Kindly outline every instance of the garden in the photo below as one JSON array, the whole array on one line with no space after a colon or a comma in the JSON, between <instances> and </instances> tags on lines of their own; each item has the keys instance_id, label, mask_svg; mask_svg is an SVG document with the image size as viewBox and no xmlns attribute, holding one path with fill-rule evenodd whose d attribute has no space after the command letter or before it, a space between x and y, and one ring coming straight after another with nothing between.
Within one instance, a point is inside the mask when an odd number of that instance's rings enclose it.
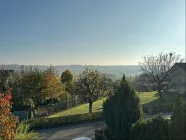
<instances>
[{"instance_id":1,"label":"garden","mask_svg":"<svg viewBox=\"0 0 186 140\"><path fill-rule=\"evenodd\" d=\"M167 81L172 81L170 75L170 69L164 69L163 73L155 73L155 75L150 75L148 70L152 70L151 65L146 65L143 63L140 65L142 70L145 70L143 74L134 78L124 76L120 79L115 81L106 77L104 73L98 71L87 67L77 76L73 75L70 70L67 70L62 73L60 77L57 71L51 67L50 67L45 70L40 70L36 68L22 69L18 72L5 73L1 77L1 83L5 83L3 88L4 90L0 95L0 127L2 131L0 133L0 139L30 139L30 137L38 139L38 134L33 132L34 129L51 128L66 125L104 119L106 126L100 130L95 130L96 139L120 140L121 139L131 140L152 139L167 139L167 140L179 138L180 139L186 139L184 132L186 132L186 123L185 119L186 108L184 95L182 96L179 92L171 93L167 92L170 87L169 86L174 83ZM172 116L170 120L165 119L160 115L154 118L146 120L143 119L145 115L152 114L157 114L162 112L172 112ZM18 108L28 112L27 116L24 120L20 120L21 117L14 114L14 113ZM173 57L167 54L163 55L161 52L159 57ZM155 61L157 57L147 58L147 60L154 59L155 64L160 61ZM160 67L153 67L156 71L163 69ZM147 132L147 135L142 134ZM69 96L71 99L67 100Z\"/></svg>"}]
</instances>

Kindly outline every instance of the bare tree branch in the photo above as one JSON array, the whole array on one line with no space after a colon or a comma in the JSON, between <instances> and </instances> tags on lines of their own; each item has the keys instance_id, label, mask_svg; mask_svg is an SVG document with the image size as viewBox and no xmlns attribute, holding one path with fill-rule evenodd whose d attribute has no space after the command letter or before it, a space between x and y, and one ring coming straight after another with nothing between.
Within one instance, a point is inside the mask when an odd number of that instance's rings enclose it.
<instances>
[{"instance_id":1,"label":"bare tree branch","mask_svg":"<svg viewBox=\"0 0 186 140\"><path fill-rule=\"evenodd\" d=\"M176 70L178 69L172 69L175 63L179 63L184 61L184 60L180 55L176 55L176 53L174 52L169 53L165 53L165 54L161 52L160 54L156 56L152 55L144 56L143 58L143 62L140 62L139 65L140 71L145 74L150 78L153 79L153 82L161 96L161 92L162 90L166 90L166 91L174 86L177 80L175 79L176 77Z\"/></svg>"}]
</instances>

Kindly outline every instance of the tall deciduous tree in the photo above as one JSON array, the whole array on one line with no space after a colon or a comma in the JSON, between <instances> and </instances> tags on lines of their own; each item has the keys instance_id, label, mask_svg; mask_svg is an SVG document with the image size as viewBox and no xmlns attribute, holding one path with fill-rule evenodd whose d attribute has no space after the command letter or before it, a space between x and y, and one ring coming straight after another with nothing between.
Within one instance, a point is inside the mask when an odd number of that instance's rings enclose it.
<instances>
[{"instance_id":1,"label":"tall deciduous tree","mask_svg":"<svg viewBox=\"0 0 186 140\"><path fill-rule=\"evenodd\" d=\"M40 103L42 103L47 100L50 99L55 99L59 97L63 92L64 91L64 87L62 83L61 85L60 79L54 71L50 68L44 71L43 71L36 69L32 69L22 72L20 77L18 79L17 90L19 94L18 95L24 99L26 101L30 101L31 104L32 102L33 107L37 109Z\"/></svg>"},{"instance_id":2,"label":"tall deciduous tree","mask_svg":"<svg viewBox=\"0 0 186 140\"><path fill-rule=\"evenodd\" d=\"M138 96L138 95L125 78L125 76L124 75L121 81L120 86L114 95L110 97L104 102L103 107L104 116L106 124L111 133L112 136L117 140L129 140L130 136L130 129L132 128L132 124L134 123L143 117L143 114L142 107L140 104L140 100Z\"/></svg>"},{"instance_id":3,"label":"tall deciduous tree","mask_svg":"<svg viewBox=\"0 0 186 140\"><path fill-rule=\"evenodd\" d=\"M91 69L87 67L85 67L85 70L80 74L75 83L75 88L77 93L83 95L87 98L89 105L89 113L93 112L92 111L92 105L94 101L99 99L100 97L104 95L104 93L107 89L107 82L105 76L100 72L96 70Z\"/></svg>"},{"instance_id":4,"label":"tall deciduous tree","mask_svg":"<svg viewBox=\"0 0 186 140\"><path fill-rule=\"evenodd\" d=\"M183 62L184 60L180 55L176 55L176 53L172 52L174 53L161 53L158 55L157 56L153 55L144 56L143 59L143 61L139 63L139 67L142 73L146 74L152 81L154 85L158 91L159 95L162 101L162 91L166 91L172 87L175 84L176 80L175 81L176 73L174 69L174 71L172 70L171 69L174 64L178 62Z\"/></svg>"},{"instance_id":5,"label":"tall deciduous tree","mask_svg":"<svg viewBox=\"0 0 186 140\"><path fill-rule=\"evenodd\" d=\"M68 70L64 71L61 75L61 81L63 84L67 84L71 83L73 79L73 75L70 70Z\"/></svg>"},{"instance_id":6,"label":"tall deciduous tree","mask_svg":"<svg viewBox=\"0 0 186 140\"><path fill-rule=\"evenodd\" d=\"M72 96L73 92L73 75L70 70L68 70L64 71L61 75L61 81L64 85L65 83L65 90L71 94Z\"/></svg>"},{"instance_id":7,"label":"tall deciduous tree","mask_svg":"<svg viewBox=\"0 0 186 140\"><path fill-rule=\"evenodd\" d=\"M152 90L157 90L155 89L154 88L154 84L152 84L153 82L152 78L150 76L146 76L148 75L142 73L142 74L139 75L135 77L134 81L132 83L136 91L141 92L146 92Z\"/></svg>"},{"instance_id":8,"label":"tall deciduous tree","mask_svg":"<svg viewBox=\"0 0 186 140\"><path fill-rule=\"evenodd\" d=\"M5 91L6 91L6 89L10 88L12 85L14 81L13 77L14 77L15 72L12 70L6 70L4 66L1 70L0 68L0 90Z\"/></svg>"}]
</instances>

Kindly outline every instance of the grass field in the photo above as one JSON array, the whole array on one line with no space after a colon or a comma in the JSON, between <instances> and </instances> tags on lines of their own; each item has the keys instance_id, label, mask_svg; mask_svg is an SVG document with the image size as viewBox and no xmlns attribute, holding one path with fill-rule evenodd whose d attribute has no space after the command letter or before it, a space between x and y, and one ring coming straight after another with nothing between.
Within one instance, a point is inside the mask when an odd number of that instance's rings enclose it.
<instances>
[{"instance_id":1,"label":"grass field","mask_svg":"<svg viewBox=\"0 0 186 140\"><path fill-rule=\"evenodd\" d=\"M149 105L154 104L162 104L162 103L161 101L157 92L146 92L139 94L140 99L141 103L141 104L145 104ZM55 117L71 115L77 114L81 114L88 113L89 106L88 108L88 103L86 104L80 105L76 107L60 112L50 116L48 117ZM102 108L103 100L99 100L95 102L94 101L92 111L95 112L102 111ZM163 103L168 103L173 103L175 94L163 94L163 97L164 101Z\"/></svg>"},{"instance_id":2,"label":"grass field","mask_svg":"<svg viewBox=\"0 0 186 140\"><path fill-rule=\"evenodd\" d=\"M50 116L48 117L55 117L64 116L78 114L84 114L89 112L89 107L88 103L86 104L80 105L76 107L63 111ZM92 107L92 111L95 112L102 111L102 108L103 100L99 100L95 102L94 102Z\"/></svg>"},{"instance_id":3,"label":"grass field","mask_svg":"<svg viewBox=\"0 0 186 140\"><path fill-rule=\"evenodd\" d=\"M161 101L159 96L158 92L154 91L155 92L146 92L139 94L140 100L142 105L143 104L149 104L147 105L156 104L163 104L172 103L174 102L175 94L171 93L170 94L168 93L164 93L162 94L163 100L163 102Z\"/></svg>"}]
</instances>

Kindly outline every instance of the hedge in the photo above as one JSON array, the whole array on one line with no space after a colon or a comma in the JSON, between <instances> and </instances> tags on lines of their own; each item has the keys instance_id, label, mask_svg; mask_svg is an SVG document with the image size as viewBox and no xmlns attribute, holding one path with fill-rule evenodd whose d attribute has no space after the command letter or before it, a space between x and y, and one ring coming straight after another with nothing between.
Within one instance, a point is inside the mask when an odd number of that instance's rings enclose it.
<instances>
[{"instance_id":1,"label":"hedge","mask_svg":"<svg viewBox=\"0 0 186 140\"><path fill-rule=\"evenodd\" d=\"M173 104L158 104L154 105L142 105L143 109L143 112L146 113L152 113L167 112L172 112L173 110Z\"/></svg>"},{"instance_id":2,"label":"hedge","mask_svg":"<svg viewBox=\"0 0 186 140\"><path fill-rule=\"evenodd\" d=\"M89 121L103 119L103 112L92 112L94 113L80 114L66 116L56 117L51 118L47 118L45 117L36 119L28 120L24 121L30 124L32 129L35 128L51 127L55 127L55 126L71 124L76 123ZM149 113L149 108L151 109L152 107L152 112L150 113L154 113L166 111L172 111L173 105L171 104L163 104L161 105L157 105L151 106L143 105L143 109L144 113Z\"/></svg>"},{"instance_id":3,"label":"hedge","mask_svg":"<svg viewBox=\"0 0 186 140\"><path fill-rule=\"evenodd\" d=\"M83 122L96 120L103 119L103 112L93 112L95 113L80 114L65 116L49 118L41 118L29 120L26 120L25 122L30 124L31 129L47 127L55 127L55 126L71 124L76 123Z\"/></svg>"},{"instance_id":4,"label":"hedge","mask_svg":"<svg viewBox=\"0 0 186 140\"><path fill-rule=\"evenodd\" d=\"M161 116L163 115L158 115L160 116L157 116L147 120L142 120L133 125L132 129L131 130L131 140L169 140L170 138L170 134L171 120L166 119Z\"/></svg>"}]
</instances>

